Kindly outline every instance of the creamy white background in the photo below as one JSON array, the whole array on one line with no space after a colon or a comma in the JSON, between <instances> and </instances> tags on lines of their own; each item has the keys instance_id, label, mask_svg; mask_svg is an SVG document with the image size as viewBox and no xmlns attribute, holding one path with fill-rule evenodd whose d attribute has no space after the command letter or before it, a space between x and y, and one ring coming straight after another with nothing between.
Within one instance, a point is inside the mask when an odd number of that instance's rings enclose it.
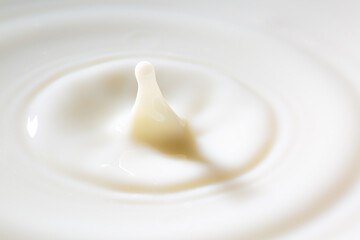
<instances>
[{"instance_id":1,"label":"creamy white background","mask_svg":"<svg viewBox=\"0 0 360 240\"><path fill-rule=\"evenodd\" d=\"M198 1L194 4L190 1L125 1L119 2L113 1L0 1L0 23L6 23L6 19L19 17L27 12L45 12L51 9L59 9L71 7L87 7L100 5L117 4L145 8L154 4L157 8L187 12L191 14L206 16L224 22L241 22L275 35L283 40L287 41L311 55L321 56L321 61L325 64L325 68L333 69L334 74L338 72L353 84L355 93L359 94L360 86L360 18L358 14L360 10L360 4L356 1L220 1ZM360 178L355 178L350 186L337 201L324 211L287 233L283 235L283 239L358 239L360 235ZM11 190L12 184L3 181L0 185L7 185ZM38 232L42 229L26 229L30 232ZM6 62L2 61L0 68L6 67ZM359 166L353 171L360 175ZM20 69L26 70L26 66L19 66ZM24 195L31 194L24 189ZM43 186L45 192L49 186ZM279 235L273 239L282 239ZM50 209L55 206L44 206ZM5 148L0 151L6 152ZM43 224L46 226L46 219ZM53 186L57 185L55 181Z\"/></svg>"}]
</instances>

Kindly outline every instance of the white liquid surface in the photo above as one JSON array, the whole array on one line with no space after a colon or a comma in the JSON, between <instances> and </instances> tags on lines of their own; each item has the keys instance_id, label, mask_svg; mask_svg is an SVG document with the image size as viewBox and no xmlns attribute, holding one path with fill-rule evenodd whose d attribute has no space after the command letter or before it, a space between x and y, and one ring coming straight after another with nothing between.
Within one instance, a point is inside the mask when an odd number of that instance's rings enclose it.
<instances>
[{"instance_id":1,"label":"white liquid surface","mask_svg":"<svg viewBox=\"0 0 360 240\"><path fill-rule=\"evenodd\" d=\"M88 5L63 3L58 6L35 4L28 8L7 8L0 24L0 88L0 110L3 114L0 124L0 177L0 237L7 239L318 239L346 236L348 240L358 235L343 230L355 225L359 218L356 201L345 200L348 193L356 200L359 167L360 109L356 81L312 52L239 20L235 10L229 14L218 13L210 17L216 6L202 10L202 15L192 14L169 7L165 9L156 4L152 7L138 3ZM172 157L143 144L128 140L126 123L136 98L137 85L134 74L135 64L142 60L151 61L155 67L159 85L168 103L181 118L186 119L194 134L198 148L205 161L195 161L182 157ZM233 15L234 19L226 21L221 17Z\"/></svg>"},{"instance_id":2,"label":"white liquid surface","mask_svg":"<svg viewBox=\"0 0 360 240\"><path fill-rule=\"evenodd\" d=\"M30 137L30 146L39 156L34 157L46 164L53 165L54 169L62 171L76 178L83 178L87 182L92 181L110 188L144 192L155 191L175 191L181 189L191 188L235 177L246 170L253 167L266 153L273 140L272 130L275 126L271 118L270 111L260 99L246 88L208 68L167 60L158 61L154 60L159 69L159 81L171 104L189 123L197 142L202 160L185 157L173 157L162 153L150 147L132 141L129 132L132 120L130 114L135 101L137 83L134 79L134 60L122 60L107 62L79 70L59 78L36 94L29 108L27 130ZM36 132L32 129L36 123ZM198 93L201 88L205 93Z\"/></svg>"}]
</instances>

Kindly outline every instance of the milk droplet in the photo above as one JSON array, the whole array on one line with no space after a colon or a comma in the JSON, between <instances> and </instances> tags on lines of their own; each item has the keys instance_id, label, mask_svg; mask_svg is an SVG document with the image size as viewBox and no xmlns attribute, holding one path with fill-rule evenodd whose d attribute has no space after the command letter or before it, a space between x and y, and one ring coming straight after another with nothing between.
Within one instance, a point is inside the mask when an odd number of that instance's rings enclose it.
<instances>
[{"instance_id":1,"label":"milk droplet","mask_svg":"<svg viewBox=\"0 0 360 240\"><path fill-rule=\"evenodd\" d=\"M133 139L167 154L194 159L200 159L196 149L195 139L187 122L179 117L177 115L174 111L166 102L157 83L154 68L152 64L145 61L140 61L135 68L135 74L138 84L138 90L133 112L131 124L131 135Z\"/></svg>"}]
</instances>

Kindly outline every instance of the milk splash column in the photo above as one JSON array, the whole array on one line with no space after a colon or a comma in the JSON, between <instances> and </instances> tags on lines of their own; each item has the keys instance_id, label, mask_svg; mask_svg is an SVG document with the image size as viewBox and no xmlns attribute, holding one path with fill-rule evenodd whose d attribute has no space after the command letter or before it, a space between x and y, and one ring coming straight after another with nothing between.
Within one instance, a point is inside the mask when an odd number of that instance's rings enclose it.
<instances>
[{"instance_id":1,"label":"milk splash column","mask_svg":"<svg viewBox=\"0 0 360 240\"><path fill-rule=\"evenodd\" d=\"M188 124L185 120L179 118L166 102L161 92L156 80L155 71L153 65L145 61L143 61L138 63L135 69L135 73L138 84L138 91L135 104L133 108L133 115L131 125L131 136L137 141L153 147L162 152L173 155L178 155L193 158L197 158L196 149L194 139Z\"/></svg>"}]
</instances>

